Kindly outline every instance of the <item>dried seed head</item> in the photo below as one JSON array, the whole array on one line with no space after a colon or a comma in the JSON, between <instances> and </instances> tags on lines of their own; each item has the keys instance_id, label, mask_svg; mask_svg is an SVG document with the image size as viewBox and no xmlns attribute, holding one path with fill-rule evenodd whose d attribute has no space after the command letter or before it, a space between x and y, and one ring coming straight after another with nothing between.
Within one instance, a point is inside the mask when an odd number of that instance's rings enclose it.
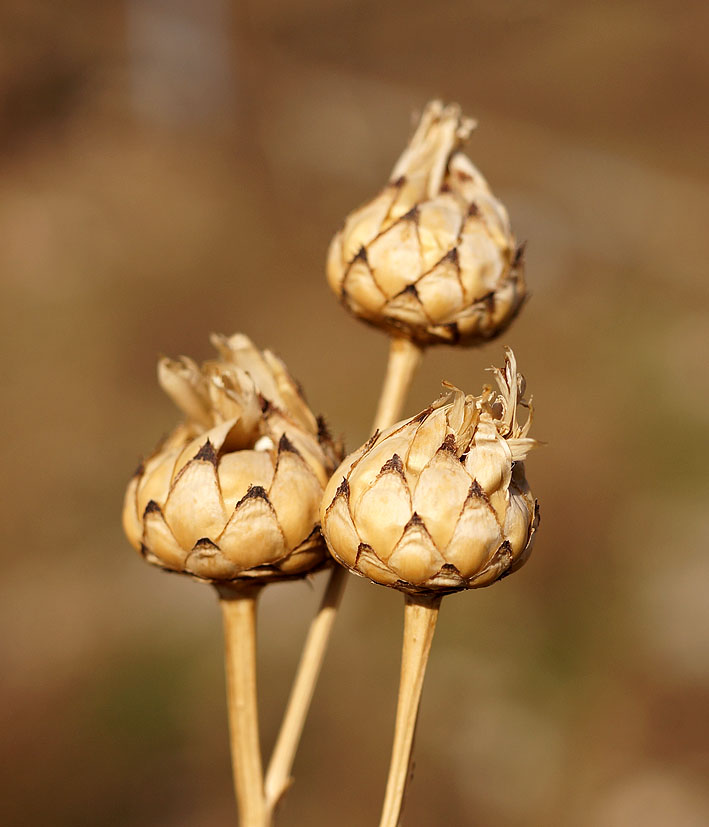
<instances>
[{"instance_id":1,"label":"dried seed head","mask_svg":"<svg viewBox=\"0 0 709 827\"><path fill-rule=\"evenodd\" d=\"M342 453L306 404L299 389L282 362L269 351L259 352L245 335L211 337L220 357L201 366L186 357L158 362L158 375L161 386L187 417L143 463L127 488L122 519L128 539L153 564L212 582L240 579L275 579L306 574L326 561L326 553L319 530L318 509L323 489Z\"/></svg>"},{"instance_id":2,"label":"dried seed head","mask_svg":"<svg viewBox=\"0 0 709 827\"><path fill-rule=\"evenodd\" d=\"M446 592L485 586L520 567L527 560L538 521L538 506L525 480L523 461L537 442L528 436L531 419L531 405L524 397L524 379L517 371L513 352L507 348L504 369L493 369L499 389L485 388L480 396L471 396L444 382L447 391L423 412L386 430L342 462L327 486L321 507L322 530L332 555L351 570L378 583L413 592ZM517 417L522 406L530 411L523 422Z\"/></svg>"},{"instance_id":3,"label":"dried seed head","mask_svg":"<svg viewBox=\"0 0 709 827\"><path fill-rule=\"evenodd\" d=\"M349 310L366 321L424 345L439 343L473 345L498 335L514 319L526 296L521 249L516 247L504 206L493 196L483 176L461 151L476 123L462 115L458 106L434 101L427 105L418 127L392 173L388 186L373 200L351 213L330 244L327 267L328 282Z\"/></svg>"}]
</instances>

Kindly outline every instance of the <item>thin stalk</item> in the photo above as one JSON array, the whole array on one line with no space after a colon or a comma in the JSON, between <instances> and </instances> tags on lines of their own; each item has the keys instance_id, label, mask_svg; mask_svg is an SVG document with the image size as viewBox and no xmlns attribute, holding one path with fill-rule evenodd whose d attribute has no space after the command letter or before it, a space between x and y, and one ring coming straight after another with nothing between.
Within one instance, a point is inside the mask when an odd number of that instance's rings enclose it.
<instances>
[{"instance_id":1,"label":"thin stalk","mask_svg":"<svg viewBox=\"0 0 709 827\"><path fill-rule=\"evenodd\" d=\"M313 620L301 654L301 658L274 750L267 770L265 787L267 824L271 824L277 807L292 782L291 773L295 756L329 640L330 633L346 586L346 570L336 564L331 572L318 613ZM416 370L422 358L423 350L405 338L392 338L387 369L372 430L387 428L398 419Z\"/></svg>"},{"instance_id":2,"label":"thin stalk","mask_svg":"<svg viewBox=\"0 0 709 827\"><path fill-rule=\"evenodd\" d=\"M399 419L404 402L417 368L422 358L423 351L420 347L404 337L392 337L387 370L372 431L388 428Z\"/></svg>"},{"instance_id":3,"label":"thin stalk","mask_svg":"<svg viewBox=\"0 0 709 827\"><path fill-rule=\"evenodd\" d=\"M317 614L310 626L279 734L269 763L265 784L266 808L270 824L281 799L292 783L291 772L296 753L322 664L331 631L344 588L347 570L336 564L331 573Z\"/></svg>"},{"instance_id":4,"label":"thin stalk","mask_svg":"<svg viewBox=\"0 0 709 827\"><path fill-rule=\"evenodd\" d=\"M413 744L425 672L439 611L441 596L423 596L406 594L405 614L400 683L393 747L385 798L379 827L397 827L400 822L405 791L410 775Z\"/></svg>"},{"instance_id":5,"label":"thin stalk","mask_svg":"<svg viewBox=\"0 0 709 827\"><path fill-rule=\"evenodd\" d=\"M248 586L243 588L223 586L218 588L224 628L229 728L234 784L238 806L240 827L265 827L265 805L259 733L256 679L256 605L261 586Z\"/></svg>"}]
</instances>

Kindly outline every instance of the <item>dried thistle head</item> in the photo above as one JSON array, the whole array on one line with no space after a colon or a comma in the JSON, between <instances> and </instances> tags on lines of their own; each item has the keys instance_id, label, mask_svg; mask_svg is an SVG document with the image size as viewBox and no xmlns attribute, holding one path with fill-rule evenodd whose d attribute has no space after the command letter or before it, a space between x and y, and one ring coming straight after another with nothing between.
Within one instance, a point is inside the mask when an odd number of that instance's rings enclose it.
<instances>
[{"instance_id":1,"label":"dried thistle head","mask_svg":"<svg viewBox=\"0 0 709 827\"><path fill-rule=\"evenodd\" d=\"M523 461L537 442L528 436L531 420L531 406L524 397L525 386L511 350L507 349L504 369L493 369L498 388L485 387L480 396L471 396L444 382L447 391L422 413L372 437L366 444L343 461L326 488L321 509L322 530L332 555L351 570L378 583L412 592L446 592L485 586L520 567L528 558L538 520L538 506L526 483ZM522 406L530 411L523 423L518 416Z\"/></svg>"},{"instance_id":2,"label":"dried thistle head","mask_svg":"<svg viewBox=\"0 0 709 827\"><path fill-rule=\"evenodd\" d=\"M186 417L144 462L128 486L123 509L123 527L131 543L153 564L211 582L279 578L303 574L323 563L326 553L319 530L318 509L323 490L342 453L330 438L322 421L315 418L282 361L268 351L260 352L245 335L211 336L220 358L198 365L189 358L159 360L159 383Z\"/></svg>"},{"instance_id":3,"label":"dried thistle head","mask_svg":"<svg viewBox=\"0 0 709 827\"><path fill-rule=\"evenodd\" d=\"M474 345L500 334L515 317L526 295L521 248L516 247L504 205L493 196L485 179L461 150L476 123L462 116L459 106L433 101L427 105L414 135L393 170L389 183L374 199L350 214L330 245L327 267L328 282L347 308L363 320L424 345L439 343Z\"/></svg>"}]
</instances>

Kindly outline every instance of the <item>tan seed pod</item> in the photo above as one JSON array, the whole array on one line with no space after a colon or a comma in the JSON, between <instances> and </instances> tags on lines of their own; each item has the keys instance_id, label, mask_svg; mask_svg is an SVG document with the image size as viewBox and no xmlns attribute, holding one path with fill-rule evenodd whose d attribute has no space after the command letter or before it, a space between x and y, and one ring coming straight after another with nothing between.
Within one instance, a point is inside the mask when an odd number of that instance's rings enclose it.
<instances>
[{"instance_id":1,"label":"tan seed pod","mask_svg":"<svg viewBox=\"0 0 709 827\"><path fill-rule=\"evenodd\" d=\"M505 206L492 195L486 180L461 150L476 123L462 116L459 106L434 101L428 104L413 136L394 168L388 184L374 199L350 214L330 245L327 266L328 283L347 308L358 317L395 335L403 335L422 346L438 343L474 345L500 334L516 316L526 295L521 248L516 247Z\"/></svg>"},{"instance_id":2,"label":"tan seed pod","mask_svg":"<svg viewBox=\"0 0 709 827\"><path fill-rule=\"evenodd\" d=\"M325 562L326 552L319 530L318 509L324 487L341 456L321 420L315 418L283 363L269 351L260 352L245 335L239 335L211 337L221 357L199 366L186 357L158 362L159 383L187 418L143 462L127 488L123 512L123 526L131 543L153 564L210 582L280 579L309 572Z\"/></svg>"},{"instance_id":3,"label":"tan seed pod","mask_svg":"<svg viewBox=\"0 0 709 827\"><path fill-rule=\"evenodd\" d=\"M524 378L517 372L514 354L507 348L504 369L493 369L499 390L486 386L477 398L446 384L447 392L420 414L372 437L366 444L343 461L326 488L321 509L322 529L332 555L351 570L378 583L415 593L435 592L440 593L485 586L520 567L528 558L539 517L538 505L526 484L523 461L536 442L528 436L532 409L522 425L518 420L518 408L530 406L524 398Z\"/></svg>"}]
</instances>

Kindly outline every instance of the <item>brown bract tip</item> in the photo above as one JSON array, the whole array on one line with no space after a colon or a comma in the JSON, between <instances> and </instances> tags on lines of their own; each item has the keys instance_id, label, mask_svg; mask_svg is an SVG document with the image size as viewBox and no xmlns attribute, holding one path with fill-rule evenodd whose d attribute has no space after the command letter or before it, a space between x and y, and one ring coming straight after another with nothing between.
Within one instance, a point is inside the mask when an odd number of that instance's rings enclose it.
<instances>
[{"instance_id":1,"label":"brown bract tip","mask_svg":"<svg viewBox=\"0 0 709 827\"><path fill-rule=\"evenodd\" d=\"M493 556L488 567L494 565L499 565L504 568L498 579L500 580L511 573L509 570L513 560L513 554L510 542L509 541L504 541Z\"/></svg>"},{"instance_id":2,"label":"brown bract tip","mask_svg":"<svg viewBox=\"0 0 709 827\"><path fill-rule=\"evenodd\" d=\"M365 453L375 444L381 433L381 432L378 428L372 435L367 442L363 447L363 453Z\"/></svg>"},{"instance_id":3,"label":"brown bract tip","mask_svg":"<svg viewBox=\"0 0 709 827\"><path fill-rule=\"evenodd\" d=\"M318 440L320 443L332 441L332 437L326 422L323 416L319 415L316 419L318 431L317 436Z\"/></svg>"},{"instance_id":4,"label":"brown bract tip","mask_svg":"<svg viewBox=\"0 0 709 827\"><path fill-rule=\"evenodd\" d=\"M416 205L401 217L400 221L409 221L418 222L419 216L419 210Z\"/></svg>"},{"instance_id":5,"label":"brown bract tip","mask_svg":"<svg viewBox=\"0 0 709 827\"><path fill-rule=\"evenodd\" d=\"M216 466L218 461L217 454L210 440L208 438L207 440L197 453L193 459L209 462Z\"/></svg>"},{"instance_id":6,"label":"brown bract tip","mask_svg":"<svg viewBox=\"0 0 709 827\"><path fill-rule=\"evenodd\" d=\"M245 494L237 504L237 507L247 500L255 498L260 498L270 502L266 491L262 486L257 486L251 485Z\"/></svg>"},{"instance_id":7,"label":"brown bract tip","mask_svg":"<svg viewBox=\"0 0 709 827\"><path fill-rule=\"evenodd\" d=\"M310 545L317 539L322 537L321 528L320 523L316 523L313 529L307 537L302 541L299 544L294 551L298 551Z\"/></svg>"},{"instance_id":8,"label":"brown bract tip","mask_svg":"<svg viewBox=\"0 0 709 827\"><path fill-rule=\"evenodd\" d=\"M407 294L411 294L419 300L419 295L415 284L410 284L398 293L397 296L402 296Z\"/></svg>"},{"instance_id":9,"label":"brown bract tip","mask_svg":"<svg viewBox=\"0 0 709 827\"><path fill-rule=\"evenodd\" d=\"M296 454L300 454L296 448L288 438L284 432L280 438L278 445L278 449L279 453L285 451L290 452Z\"/></svg>"},{"instance_id":10,"label":"brown bract tip","mask_svg":"<svg viewBox=\"0 0 709 827\"><path fill-rule=\"evenodd\" d=\"M147 504L144 511L143 516L144 517L151 513L162 513L161 509L158 503L151 499Z\"/></svg>"},{"instance_id":11,"label":"brown bract tip","mask_svg":"<svg viewBox=\"0 0 709 827\"><path fill-rule=\"evenodd\" d=\"M429 407L425 409L411 419L410 422L414 423L417 422L423 422L433 411L435 409L429 406Z\"/></svg>"},{"instance_id":12,"label":"brown bract tip","mask_svg":"<svg viewBox=\"0 0 709 827\"><path fill-rule=\"evenodd\" d=\"M457 452L455 434L449 433L445 437L443 442L439 448L440 451L446 451L451 453L457 457Z\"/></svg>"},{"instance_id":13,"label":"brown bract tip","mask_svg":"<svg viewBox=\"0 0 709 827\"><path fill-rule=\"evenodd\" d=\"M425 527L423 519L419 516L417 512L414 512L412 516L406 525L403 531L406 531L411 528L421 526Z\"/></svg>"},{"instance_id":14,"label":"brown bract tip","mask_svg":"<svg viewBox=\"0 0 709 827\"><path fill-rule=\"evenodd\" d=\"M192 551L200 550L219 550L219 546L210 539L205 537L198 540L194 545Z\"/></svg>"},{"instance_id":15,"label":"brown bract tip","mask_svg":"<svg viewBox=\"0 0 709 827\"><path fill-rule=\"evenodd\" d=\"M450 262L456 265L458 264L459 258L457 247L453 247L442 257L441 262Z\"/></svg>"},{"instance_id":16,"label":"brown bract tip","mask_svg":"<svg viewBox=\"0 0 709 827\"><path fill-rule=\"evenodd\" d=\"M365 247L361 246L356 255L354 256L353 261L361 261L368 264L367 253Z\"/></svg>"},{"instance_id":17,"label":"brown bract tip","mask_svg":"<svg viewBox=\"0 0 709 827\"><path fill-rule=\"evenodd\" d=\"M519 266L523 261L526 249L527 243L525 240L524 242L520 243L516 249L512 264L514 268L515 267Z\"/></svg>"},{"instance_id":18,"label":"brown bract tip","mask_svg":"<svg viewBox=\"0 0 709 827\"><path fill-rule=\"evenodd\" d=\"M475 202L471 202L468 208L468 215L472 217L479 217L481 214L480 210L478 206Z\"/></svg>"},{"instance_id":19,"label":"brown bract tip","mask_svg":"<svg viewBox=\"0 0 709 827\"><path fill-rule=\"evenodd\" d=\"M457 322L446 323L445 328L449 330L451 335L451 342L455 343L459 340L460 336L460 331Z\"/></svg>"},{"instance_id":20,"label":"brown bract tip","mask_svg":"<svg viewBox=\"0 0 709 827\"><path fill-rule=\"evenodd\" d=\"M343 477L342 481L338 487L335 494L335 499L339 496L344 496L348 501L349 499L350 487L347 479Z\"/></svg>"},{"instance_id":21,"label":"brown bract tip","mask_svg":"<svg viewBox=\"0 0 709 827\"><path fill-rule=\"evenodd\" d=\"M474 479L468 493L468 498L473 497L487 499L484 491L476 479Z\"/></svg>"},{"instance_id":22,"label":"brown bract tip","mask_svg":"<svg viewBox=\"0 0 709 827\"><path fill-rule=\"evenodd\" d=\"M395 453L380 469L380 475L389 472L395 472L403 475L404 471L402 461L398 454Z\"/></svg>"},{"instance_id":23,"label":"brown bract tip","mask_svg":"<svg viewBox=\"0 0 709 827\"><path fill-rule=\"evenodd\" d=\"M376 558L376 556L371 546L361 541L358 546L356 557L355 566L359 565L361 555L370 555Z\"/></svg>"}]
</instances>

